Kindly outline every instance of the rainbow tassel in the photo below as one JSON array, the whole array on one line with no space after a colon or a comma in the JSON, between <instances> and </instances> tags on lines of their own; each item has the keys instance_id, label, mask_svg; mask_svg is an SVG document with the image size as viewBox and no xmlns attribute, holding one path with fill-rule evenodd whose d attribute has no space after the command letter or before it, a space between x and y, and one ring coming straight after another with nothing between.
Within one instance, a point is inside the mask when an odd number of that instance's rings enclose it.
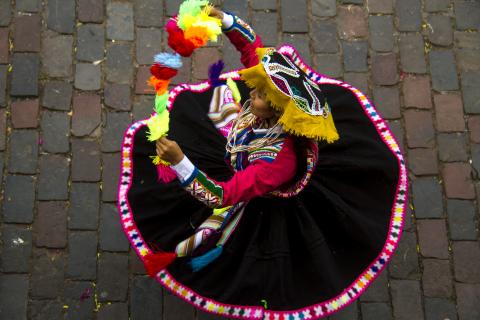
<instances>
[{"instance_id":1,"label":"rainbow tassel","mask_svg":"<svg viewBox=\"0 0 480 320\"><path fill-rule=\"evenodd\" d=\"M191 259L190 264L191 267L194 273L202 269L214 261L221 255L223 251L223 247L221 246L217 246L217 247L209 251L203 255Z\"/></svg>"}]
</instances>

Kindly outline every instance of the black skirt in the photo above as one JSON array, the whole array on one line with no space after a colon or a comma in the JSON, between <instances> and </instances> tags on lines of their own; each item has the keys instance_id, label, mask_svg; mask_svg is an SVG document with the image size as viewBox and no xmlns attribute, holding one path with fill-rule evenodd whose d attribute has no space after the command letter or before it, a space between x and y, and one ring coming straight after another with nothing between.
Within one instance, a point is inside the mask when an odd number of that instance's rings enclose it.
<instances>
[{"instance_id":1,"label":"black skirt","mask_svg":"<svg viewBox=\"0 0 480 320\"><path fill-rule=\"evenodd\" d=\"M188 258L178 258L168 268L157 274L157 280L173 293L200 309L230 318L253 319L317 319L336 312L357 299L386 266L397 246L402 231L407 195L407 178L403 159L397 144L385 123L362 93L346 84L323 77L319 83L329 103L340 139L334 144L320 143L317 164L310 182L298 195L289 198L259 197L249 202L239 223L219 258L198 272L192 272ZM146 139L146 122L141 121L132 125L126 132L123 145L122 174L119 191L119 209L126 234L141 258L151 249L172 252L177 244L193 234L196 229L213 211L185 192L176 181L168 184L158 183L156 169L149 157L155 154L155 145ZM182 85L172 90L170 99L171 117L169 138L178 142L184 152L194 164L213 178L224 182L233 175L224 159L226 140L215 128L207 116L208 107L214 90L206 83L198 85ZM248 96L248 88L236 77L243 98Z\"/></svg>"}]
</instances>

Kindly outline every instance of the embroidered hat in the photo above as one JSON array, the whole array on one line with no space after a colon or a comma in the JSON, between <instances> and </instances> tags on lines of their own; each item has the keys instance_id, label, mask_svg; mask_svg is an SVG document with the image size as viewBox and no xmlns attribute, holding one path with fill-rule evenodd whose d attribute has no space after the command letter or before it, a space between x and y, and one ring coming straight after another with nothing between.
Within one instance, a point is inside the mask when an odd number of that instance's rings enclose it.
<instances>
[{"instance_id":1,"label":"embroidered hat","mask_svg":"<svg viewBox=\"0 0 480 320\"><path fill-rule=\"evenodd\" d=\"M278 121L283 127L285 131L294 135L326 141L330 144L340 138L335 127L330 107L322 91L317 84L310 79L304 71L286 56L278 52L273 48L257 48L256 52L260 62L255 66L240 71L241 78L246 82L247 86L261 90L265 93L266 99L275 110L283 111Z\"/></svg>"}]
</instances>

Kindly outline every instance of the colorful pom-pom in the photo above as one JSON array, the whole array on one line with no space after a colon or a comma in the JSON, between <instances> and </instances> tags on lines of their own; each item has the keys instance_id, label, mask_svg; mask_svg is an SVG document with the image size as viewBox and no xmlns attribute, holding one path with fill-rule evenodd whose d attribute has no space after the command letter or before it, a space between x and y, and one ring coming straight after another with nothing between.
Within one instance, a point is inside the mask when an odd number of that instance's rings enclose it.
<instances>
[{"instance_id":1,"label":"colorful pom-pom","mask_svg":"<svg viewBox=\"0 0 480 320\"><path fill-rule=\"evenodd\" d=\"M175 51L179 54L184 57L190 57L195 49L195 45L190 41L185 39L184 32L177 25L176 19L172 18L167 22L166 29L169 35L168 38L168 45Z\"/></svg>"},{"instance_id":2,"label":"colorful pom-pom","mask_svg":"<svg viewBox=\"0 0 480 320\"><path fill-rule=\"evenodd\" d=\"M188 16L192 16L194 17L200 14L202 10L202 7L206 6L209 4L208 0L186 0L180 5L179 10L178 18L179 22L178 23L179 27L184 31L187 27L184 22L184 18Z\"/></svg>"},{"instance_id":3,"label":"colorful pom-pom","mask_svg":"<svg viewBox=\"0 0 480 320\"><path fill-rule=\"evenodd\" d=\"M156 113L161 113L165 111L167 106L168 96L169 98L169 93L167 92L162 95L156 95L155 100L155 105L154 109Z\"/></svg>"},{"instance_id":4,"label":"colorful pom-pom","mask_svg":"<svg viewBox=\"0 0 480 320\"><path fill-rule=\"evenodd\" d=\"M148 129L147 136L148 141L153 142L166 135L169 129L169 120L170 120L168 111L164 111L155 115L151 117L147 120L147 125Z\"/></svg>"},{"instance_id":5,"label":"colorful pom-pom","mask_svg":"<svg viewBox=\"0 0 480 320\"><path fill-rule=\"evenodd\" d=\"M163 95L168 89L168 87L170 80L157 79L156 77L152 76L149 79L148 84L153 87L154 87L157 94L158 95Z\"/></svg>"},{"instance_id":6,"label":"colorful pom-pom","mask_svg":"<svg viewBox=\"0 0 480 320\"><path fill-rule=\"evenodd\" d=\"M220 79L219 78L224 67L224 63L221 59L215 63L212 64L209 68L208 75L209 73L209 80L212 87L216 87L220 85L221 85Z\"/></svg>"},{"instance_id":7,"label":"colorful pom-pom","mask_svg":"<svg viewBox=\"0 0 480 320\"><path fill-rule=\"evenodd\" d=\"M155 54L154 60L156 64L174 69L175 69L179 70L182 66L181 56L177 53L173 54L165 52L163 52L156 55Z\"/></svg>"},{"instance_id":8,"label":"colorful pom-pom","mask_svg":"<svg viewBox=\"0 0 480 320\"><path fill-rule=\"evenodd\" d=\"M167 165L161 163L156 166L157 172L158 181L165 183L169 183L173 181L177 178L177 176L175 172L172 168Z\"/></svg>"},{"instance_id":9,"label":"colorful pom-pom","mask_svg":"<svg viewBox=\"0 0 480 320\"><path fill-rule=\"evenodd\" d=\"M177 75L178 71L169 67L162 66L158 64L154 64L150 67L150 71L152 75L161 80L168 80L172 78Z\"/></svg>"}]
</instances>

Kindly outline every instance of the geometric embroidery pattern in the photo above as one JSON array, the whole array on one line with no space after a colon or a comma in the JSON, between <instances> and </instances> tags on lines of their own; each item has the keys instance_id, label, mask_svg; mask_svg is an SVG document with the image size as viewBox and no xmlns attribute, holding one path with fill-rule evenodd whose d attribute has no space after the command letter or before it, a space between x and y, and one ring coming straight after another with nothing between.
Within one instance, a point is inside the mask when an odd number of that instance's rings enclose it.
<instances>
[{"instance_id":1,"label":"geometric embroidery pattern","mask_svg":"<svg viewBox=\"0 0 480 320\"><path fill-rule=\"evenodd\" d=\"M195 169L194 174L193 172L192 177L183 183L182 186L188 192L197 199L209 207L214 208L221 207L223 200L223 188L207 177L201 170Z\"/></svg>"}]
</instances>

